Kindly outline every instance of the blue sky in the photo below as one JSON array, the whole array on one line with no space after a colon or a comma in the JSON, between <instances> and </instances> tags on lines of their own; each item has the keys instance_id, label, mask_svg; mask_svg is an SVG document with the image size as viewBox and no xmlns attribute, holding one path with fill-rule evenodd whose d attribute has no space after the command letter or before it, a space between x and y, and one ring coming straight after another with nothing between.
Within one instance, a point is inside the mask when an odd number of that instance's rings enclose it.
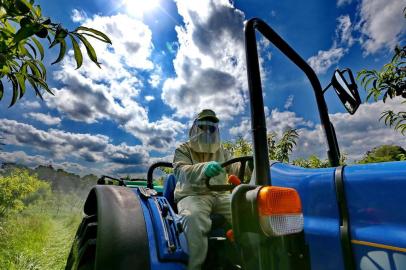
<instances>
[{"instance_id":1,"label":"blue sky","mask_svg":"<svg viewBox=\"0 0 406 270\"><path fill-rule=\"evenodd\" d=\"M29 166L48 164L82 174L142 174L153 161L170 160L177 145L186 140L191 120L200 109L213 108L221 118L221 135L223 139L234 139L240 135L250 140L250 127L243 33L244 21L255 16L261 18L277 31L314 69L323 85L327 85L335 68L350 67L355 72L365 68L379 68L391 58L393 46L405 41L406 20L401 17L404 4L401 0L275 1L238 1L134 0L50 1L40 0L40 4L44 14L72 29L79 25L86 25L107 33L114 43L110 46L93 41L103 69L86 60L81 70L76 70L72 51L60 65L49 65L57 56L58 50L50 50L45 60L49 68L48 81L56 96L46 96L44 101L35 98L32 92L12 108L8 108L8 95L0 105L0 129L5 145L0 155L0 161L24 163ZM260 38L261 65L266 107L268 130L279 133L288 128L298 128L300 137L292 158L307 157L312 154L325 157L325 145L311 88L304 75L270 44ZM381 111L391 108L402 108L398 99L384 104L380 101L363 104L354 116L347 114L332 91L326 95L331 119L335 125L341 149L352 160L360 158L367 150L384 143L406 146L404 138L377 121ZM365 91L360 87L361 96L365 97Z\"/></svg>"}]
</instances>

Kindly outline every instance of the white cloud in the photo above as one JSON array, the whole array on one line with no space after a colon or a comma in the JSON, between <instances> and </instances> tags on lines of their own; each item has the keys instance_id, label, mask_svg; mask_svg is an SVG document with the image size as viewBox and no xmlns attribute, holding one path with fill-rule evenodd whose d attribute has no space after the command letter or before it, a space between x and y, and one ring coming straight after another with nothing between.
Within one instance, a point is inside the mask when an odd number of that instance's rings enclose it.
<instances>
[{"instance_id":1,"label":"white cloud","mask_svg":"<svg viewBox=\"0 0 406 270\"><path fill-rule=\"evenodd\" d=\"M332 48L327 51L325 51L319 50L317 55L315 56L310 57L307 61L317 74L323 74L332 66L338 63L341 58L345 55L346 51L344 48L338 48L333 46Z\"/></svg>"},{"instance_id":2,"label":"white cloud","mask_svg":"<svg viewBox=\"0 0 406 270\"><path fill-rule=\"evenodd\" d=\"M337 0L337 5L338 7L342 7L343 6L351 3L353 1L351 0Z\"/></svg>"},{"instance_id":3,"label":"white cloud","mask_svg":"<svg viewBox=\"0 0 406 270\"><path fill-rule=\"evenodd\" d=\"M50 164L52 159L48 159L43 156L39 155L37 155L31 156L22 151L16 151L10 152L0 151L0 162L3 163L14 163L24 165L30 167L34 167L39 165Z\"/></svg>"},{"instance_id":4,"label":"white cloud","mask_svg":"<svg viewBox=\"0 0 406 270\"><path fill-rule=\"evenodd\" d=\"M336 31L337 39L338 37L338 42L347 46L350 47L353 45L354 41L352 34L353 29L351 21L349 15L341 15L341 16L337 18L338 24Z\"/></svg>"},{"instance_id":5,"label":"white cloud","mask_svg":"<svg viewBox=\"0 0 406 270\"><path fill-rule=\"evenodd\" d=\"M66 59L59 70L54 73L54 78L63 84L62 88L54 89L55 97L47 96L47 105L58 110L62 115L72 120L89 123L94 123L104 119L116 122L119 127L138 138L146 146L153 147L158 150L164 151L174 143L176 135L183 130L184 126L179 122L172 120L165 116L154 122L149 121L147 108L142 107L136 100L139 96L140 90L147 82L137 75L138 71L147 71L154 70L156 75L160 69L159 65L155 67L150 59L153 48L151 30L140 20L121 14L109 17L95 16L85 21L85 25L105 32L113 40L113 45L107 45L96 40L94 42L95 49L98 53L98 57L102 63L102 70L88 60L84 62L83 67L77 71L73 58ZM158 78L152 77L152 85L159 83ZM70 51L70 56L74 53Z\"/></svg>"},{"instance_id":6,"label":"white cloud","mask_svg":"<svg viewBox=\"0 0 406 270\"><path fill-rule=\"evenodd\" d=\"M155 97L153 96L148 95L144 97L147 102L149 102L155 99Z\"/></svg>"},{"instance_id":7,"label":"white cloud","mask_svg":"<svg viewBox=\"0 0 406 270\"><path fill-rule=\"evenodd\" d=\"M150 76L150 80L148 82L150 83L153 88L157 88L161 81L161 76L158 74L153 74Z\"/></svg>"},{"instance_id":8,"label":"white cloud","mask_svg":"<svg viewBox=\"0 0 406 270\"><path fill-rule=\"evenodd\" d=\"M46 166L51 165L55 169L62 169L69 172L76 173L82 176L87 175L92 173L98 175L105 173L111 173L111 171L97 169L93 167L86 167L74 162L66 162L68 161L60 162L56 162L51 158L47 158L41 155L29 155L23 151L18 151L6 152L2 151L0 154L0 163L14 163L20 165L26 166L31 168L35 168L40 165Z\"/></svg>"},{"instance_id":9,"label":"white cloud","mask_svg":"<svg viewBox=\"0 0 406 270\"><path fill-rule=\"evenodd\" d=\"M369 104L362 104L356 113L352 116L346 113L341 113L331 114L330 118L335 128L341 152L348 154L349 160L355 160L359 159L369 150L377 146L384 144L394 144L406 148L406 142L404 136L378 121L381 111L392 109L396 111L404 109L404 105L401 104L401 100L390 100L385 103L381 101ZM293 157L307 157L313 153L321 157L326 157L326 142L320 125L317 125L315 129L300 129L300 134L299 141Z\"/></svg>"},{"instance_id":10,"label":"white cloud","mask_svg":"<svg viewBox=\"0 0 406 270\"><path fill-rule=\"evenodd\" d=\"M294 97L293 95L289 95L289 96L286 101L284 105L284 107L287 111L293 104Z\"/></svg>"},{"instance_id":11,"label":"white cloud","mask_svg":"<svg viewBox=\"0 0 406 270\"><path fill-rule=\"evenodd\" d=\"M296 129L302 127L313 127L314 125L311 121L307 121L303 118L296 115L295 112L289 111L284 111L282 112L277 109L273 109L269 114L269 110L266 106L265 112L267 132L275 132L280 135L288 129ZM251 130L251 122L249 118L243 118L238 126L230 128L229 133L232 135L237 136L241 135L248 139L251 134L248 130Z\"/></svg>"},{"instance_id":12,"label":"white cloud","mask_svg":"<svg viewBox=\"0 0 406 270\"><path fill-rule=\"evenodd\" d=\"M404 0L393 0L389 1L385 0L363 0L359 7L359 13L361 18L358 27L362 35L362 46L366 55L375 53L379 50L384 48L391 49L400 42L402 36L406 30L406 21L403 16L402 12L405 6Z\"/></svg>"},{"instance_id":13,"label":"white cloud","mask_svg":"<svg viewBox=\"0 0 406 270\"><path fill-rule=\"evenodd\" d=\"M87 15L85 11L76 9L73 9L71 13L71 18L73 22L77 22L81 23L85 21L87 19Z\"/></svg>"},{"instance_id":14,"label":"white cloud","mask_svg":"<svg viewBox=\"0 0 406 270\"><path fill-rule=\"evenodd\" d=\"M19 103L22 108L27 109L38 109L42 106L41 105L38 101L35 101L37 100L31 101L26 100L24 101L20 103Z\"/></svg>"},{"instance_id":15,"label":"white cloud","mask_svg":"<svg viewBox=\"0 0 406 270\"><path fill-rule=\"evenodd\" d=\"M177 116L186 117L192 117L200 110L204 108L214 108L222 119L228 119L244 110L245 105L247 84L246 79L243 31L244 15L240 10L235 9L229 1L194 1L176 0L179 14L184 18L184 26L177 26L176 31L178 36L179 48L173 62L176 76L165 81L163 87L162 99L167 105L176 110Z\"/></svg>"},{"instance_id":16,"label":"white cloud","mask_svg":"<svg viewBox=\"0 0 406 270\"><path fill-rule=\"evenodd\" d=\"M398 145L406 149L406 140L401 134L386 126L378 120L382 111L391 109L397 111L404 110L404 104L401 104L401 99L389 100L385 103L381 101L369 104L362 104L356 113L352 116L347 113L342 113L330 114L330 118L335 128L341 153L345 153L351 161L360 159L367 151L384 144L391 144ZM305 120L301 117L290 111L285 111L281 112L275 109L269 114L266 109L267 127L268 132L274 131L279 135L288 128L293 128L298 129L299 139L297 144L293 151L291 159L306 158L311 155L315 155L322 158L326 158L327 145L325 140L325 136L320 124L315 125L310 121ZM251 124L250 119L244 117L237 126L230 128L230 134L234 136L242 135L245 138L251 140Z\"/></svg>"},{"instance_id":17,"label":"white cloud","mask_svg":"<svg viewBox=\"0 0 406 270\"><path fill-rule=\"evenodd\" d=\"M130 146L124 143L117 145L111 144L108 137L103 135L98 134L94 135L90 134L66 132L58 129L40 130L30 125L18 122L14 120L0 119L0 132L4 138L3 140L6 145L13 145L27 147L41 151L51 156L57 160L65 161L70 158L76 158L82 161L91 162L110 162L120 164L143 164L147 162L148 158L148 153L146 148L140 145Z\"/></svg>"},{"instance_id":18,"label":"white cloud","mask_svg":"<svg viewBox=\"0 0 406 270\"><path fill-rule=\"evenodd\" d=\"M317 55L310 57L307 61L317 74L322 74L326 73L328 69L332 66L336 65L341 59L349 50L349 49L354 43L354 39L352 35L353 29L351 21L349 15L341 15L337 20L336 37L330 49L326 51L322 50L319 50Z\"/></svg>"},{"instance_id":19,"label":"white cloud","mask_svg":"<svg viewBox=\"0 0 406 270\"><path fill-rule=\"evenodd\" d=\"M61 122L61 118L51 116L48 112L48 114L39 113L31 112L25 115L25 117L28 117L43 123L43 124L48 125L59 125Z\"/></svg>"}]
</instances>

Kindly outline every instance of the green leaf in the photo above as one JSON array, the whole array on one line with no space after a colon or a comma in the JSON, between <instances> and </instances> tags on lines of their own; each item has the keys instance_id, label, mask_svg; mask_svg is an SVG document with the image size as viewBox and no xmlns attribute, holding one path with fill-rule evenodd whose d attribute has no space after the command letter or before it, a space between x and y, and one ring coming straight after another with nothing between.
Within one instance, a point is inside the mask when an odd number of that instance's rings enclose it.
<instances>
[{"instance_id":1,"label":"green leaf","mask_svg":"<svg viewBox=\"0 0 406 270\"><path fill-rule=\"evenodd\" d=\"M45 79L46 79L46 73L47 75L46 69L43 63L41 62L43 61L35 61L35 62L40 68L42 72L42 77L40 78Z\"/></svg>"},{"instance_id":2,"label":"green leaf","mask_svg":"<svg viewBox=\"0 0 406 270\"><path fill-rule=\"evenodd\" d=\"M17 32L14 37L14 43L16 44L20 42L20 41L25 39L33 35L36 31L35 32L35 27L32 25L30 25L23 28L20 28Z\"/></svg>"},{"instance_id":3,"label":"green leaf","mask_svg":"<svg viewBox=\"0 0 406 270\"><path fill-rule=\"evenodd\" d=\"M109 43L104 40L104 39L92 34L88 33L80 33L80 34L88 36L94 38L103 42L107 43Z\"/></svg>"},{"instance_id":4,"label":"green leaf","mask_svg":"<svg viewBox=\"0 0 406 270\"><path fill-rule=\"evenodd\" d=\"M45 90L49 93L53 95L54 95L52 91L49 88L46 82L43 80L39 78L35 78L33 77L34 80Z\"/></svg>"},{"instance_id":5,"label":"green leaf","mask_svg":"<svg viewBox=\"0 0 406 270\"><path fill-rule=\"evenodd\" d=\"M100 63L98 63L96 54L94 48L92 46L85 37L80 34L76 33L75 32L75 36L76 36L82 41L86 48L87 52L88 55L92 62L94 62L100 69Z\"/></svg>"},{"instance_id":6,"label":"green leaf","mask_svg":"<svg viewBox=\"0 0 406 270\"><path fill-rule=\"evenodd\" d=\"M107 43L112 44L112 43L108 36L103 33L100 31L91 28L83 27L85 26L81 26L77 28L76 31L80 30L90 32L96 35L97 36L102 38L103 39L97 38L99 39ZM85 32L84 34L86 34ZM98 37L94 37L96 38Z\"/></svg>"},{"instance_id":7,"label":"green leaf","mask_svg":"<svg viewBox=\"0 0 406 270\"><path fill-rule=\"evenodd\" d=\"M50 64L54 64L59 62L64 58L66 51L66 43L64 39L60 40L60 50L58 58L52 63Z\"/></svg>"},{"instance_id":8,"label":"green leaf","mask_svg":"<svg viewBox=\"0 0 406 270\"><path fill-rule=\"evenodd\" d=\"M17 81L19 86L20 91L20 95L19 98L22 98L24 96L26 88L25 83L25 77L21 74L16 74Z\"/></svg>"},{"instance_id":9,"label":"green leaf","mask_svg":"<svg viewBox=\"0 0 406 270\"><path fill-rule=\"evenodd\" d=\"M63 28L59 25L55 34L55 37L53 42L51 43L50 48L52 48L54 46L58 43L62 42L68 34L68 31Z\"/></svg>"},{"instance_id":10,"label":"green leaf","mask_svg":"<svg viewBox=\"0 0 406 270\"><path fill-rule=\"evenodd\" d=\"M74 55L77 65L77 69L78 69L82 66L83 60L83 56L81 52L80 48L76 40L72 34L69 35L69 36L71 40L74 51Z\"/></svg>"},{"instance_id":11,"label":"green leaf","mask_svg":"<svg viewBox=\"0 0 406 270\"><path fill-rule=\"evenodd\" d=\"M34 47L34 46L29 43L27 43L28 47L30 47L34 54L34 58L38 57L37 56L37 53L35 48Z\"/></svg>"},{"instance_id":12,"label":"green leaf","mask_svg":"<svg viewBox=\"0 0 406 270\"><path fill-rule=\"evenodd\" d=\"M361 71L357 73L356 80L359 80L361 76L365 74L366 70L365 69L361 70Z\"/></svg>"},{"instance_id":13,"label":"green leaf","mask_svg":"<svg viewBox=\"0 0 406 270\"><path fill-rule=\"evenodd\" d=\"M41 56L41 60L43 60L44 56L44 50L42 44L34 37L31 38L31 39L35 44L38 49L38 52L39 50Z\"/></svg>"},{"instance_id":14,"label":"green leaf","mask_svg":"<svg viewBox=\"0 0 406 270\"><path fill-rule=\"evenodd\" d=\"M19 43L18 46L18 48L20 56L23 55L21 56L26 56L32 59L35 59L26 48L25 49L24 43Z\"/></svg>"},{"instance_id":15,"label":"green leaf","mask_svg":"<svg viewBox=\"0 0 406 270\"><path fill-rule=\"evenodd\" d=\"M36 5L34 9L35 11L35 15L38 17L42 17L41 14L42 16L41 12L42 14L41 9L41 8L38 4L37 7Z\"/></svg>"},{"instance_id":16,"label":"green leaf","mask_svg":"<svg viewBox=\"0 0 406 270\"><path fill-rule=\"evenodd\" d=\"M28 1L24 0L18 0L14 1L15 8L16 7L20 14L25 14L29 12L32 8L32 6Z\"/></svg>"},{"instance_id":17,"label":"green leaf","mask_svg":"<svg viewBox=\"0 0 406 270\"><path fill-rule=\"evenodd\" d=\"M2 100L4 92L4 87L2 82L0 79L0 100Z\"/></svg>"},{"instance_id":18,"label":"green leaf","mask_svg":"<svg viewBox=\"0 0 406 270\"><path fill-rule=\"evenodd\" d=\"M5 64L6 65L3 65L0 69L0 73L3 75L1 76L7 75L11 71L9 66Z\"/></svg>"},{"instance_id":19,"label":"green leaf","mask_svg":"<svg viewBox=\"0 0 406 270\"><path fill-rule=\"evenodd\" d=\"M370 76L367 74L365 74L362 79L361 82L361 86L362 84L365 88L364 84L365 80Z\"/></svg>"},{"instance_id":20,"label":"green leaf","mask_svg":"<svg viewBox=\"0 0 406 270\"><path fill-rule=\"evenodd\" d=\"M13 94L11 104L10 102L9 108L13 106L16 103L18 95L18 84L17 80L15 76L11 74L10 76L9 74L9 78L12 84L13 90Z\"/></svg>"},{"instance_id":21,"label":"green leaf","mask_svg":"<svg viewBox=\"0 0 406 270\"><path fill-rule=\"evenodd\" d=\"M30 76L26 79L30 82L30 83L32 87L33 87L35 91L37 96L38 96L42 99L43 99L42 95L40 91L37 86L37 84L34 79Z\"/></svg>"},{"instance_id":22,"label":"green leaf","mask_svg":"<svg viewBox=\"0 0 406 270\"><path fill-rule=\"evenodd\" d=\"M42 25L47 25L51 24L51 19L49 18L44 18L44 21L41 22Z\"/></svg>"},{"instance_id":23,"label":"green leaf","mask_svg":"<svg viewBox=\"0 0 406 270\"><path fill-rule=\"evenodd\" d=\"M7 20L6 22L4 22L5 28L4 31L5 29L8 33L13 34L15 33L15 29Z\"/></svg>"},{"instance_id":24,"label":"green leaf","mask_svg":"<svg viewBox=\"0 0 406 270\"><path fill-rule=\"evenodd\" d=\"M30 67L31 71L32 74L37 77L42 78L42 74L38 67L37 67L35 63L28 61L27 62L28 66Z\"/></svg>"},{"instance_id":25,"label":"green leaf","mask_svg":"<svg viewBox=\"0 0 406 270\"><path fill-rule=\"evenodd\" d=\"M368 87L368 86L374 78L375 77L370 77L367 81L366 79L364 86L365 88Z\"/></svg>"}]
</instances>

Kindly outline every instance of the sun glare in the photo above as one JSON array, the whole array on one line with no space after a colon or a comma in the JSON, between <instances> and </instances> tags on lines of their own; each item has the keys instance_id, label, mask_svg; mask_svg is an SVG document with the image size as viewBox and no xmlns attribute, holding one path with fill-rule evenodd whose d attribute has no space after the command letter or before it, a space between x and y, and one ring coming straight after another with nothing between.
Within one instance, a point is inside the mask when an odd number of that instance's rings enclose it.
<instances>
[{"instance_id":1,"label":"sun glare","mask_svg":"<svg viewBox=\"0 0 406 270\"><path fill-rule=\"evenodd\" d=\"M159 0L123 0L123 5L127 13L133 15L137 16L142 16L146 13L150 12L157 8L159 5Z\"/></svg>"}]
</instances>

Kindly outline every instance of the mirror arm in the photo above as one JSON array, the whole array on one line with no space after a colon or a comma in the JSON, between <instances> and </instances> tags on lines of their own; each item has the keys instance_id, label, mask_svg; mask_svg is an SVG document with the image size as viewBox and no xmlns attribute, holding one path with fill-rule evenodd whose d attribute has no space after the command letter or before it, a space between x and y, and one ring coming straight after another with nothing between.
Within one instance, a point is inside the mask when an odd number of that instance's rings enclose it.
<instances>
[{"instance_id":1,"label":"mirror arm","mask_svg":"<svg viewBox=\"0 0 406 270\"><path fill-rule=\"evenodd\" d=\"M331 81L322 91L323 95L324 95L324 94L332 85Z\"/></svg>"}]
</instances>

